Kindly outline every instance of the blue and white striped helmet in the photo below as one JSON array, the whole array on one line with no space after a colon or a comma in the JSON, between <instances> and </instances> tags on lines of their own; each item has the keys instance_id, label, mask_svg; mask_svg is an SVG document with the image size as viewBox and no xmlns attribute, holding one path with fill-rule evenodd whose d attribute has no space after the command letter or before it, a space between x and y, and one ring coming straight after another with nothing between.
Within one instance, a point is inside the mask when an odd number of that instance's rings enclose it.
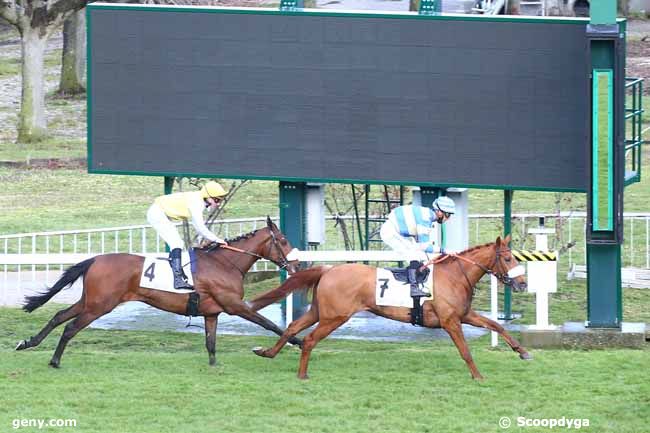
<instances>
[{"instance_id":1,"label":"blue and white striped helmet","mask_svg":"<svg viewBox=\"0 0 650 433\"><path fill-rule=\"evenodd\" d=\"M433 202L432 207L435 210L439 210L445 213L451 214L455 214L455 205L454 201L450 198L446 196L440 196Z\"/></svg>"}]
</instances>

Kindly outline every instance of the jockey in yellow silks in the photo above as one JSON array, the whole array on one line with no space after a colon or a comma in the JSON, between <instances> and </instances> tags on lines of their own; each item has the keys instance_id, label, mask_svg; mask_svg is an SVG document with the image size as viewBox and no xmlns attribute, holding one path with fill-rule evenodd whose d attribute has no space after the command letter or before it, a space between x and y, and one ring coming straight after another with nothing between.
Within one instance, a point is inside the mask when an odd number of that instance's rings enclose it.
<instances>
[{"instance_id":1,"label":"jockey in yellow silks","mask_svg":"<svg viewBox=\"0 0 650 433\"><path fill-rule=\"evenodd\" d=\"M191 221L198 234L209 241L223 244L227 243L210 231L205 224L202 212L207 208L213 210L217 208L227 193L221 185L214 181L208 181L199 191L174 193L157 197L147 212L147 221L151 224L158 234L168 245L170 250L169 259L173 272L175 289L191 289L181 266L181 254L184 244L175 226L172 221L180 221L184 220Z\"/></svg>"},{"instance_id":2,"label":"jockey in yellow silks","mask_svg":"<svg viewBox=\"0 0 650 433\"><path fill-rule=\"evenodd\" d=\"M434 247L435 223L444 224L455 212L455 204L451 198L442 195L434 201L431 208L413 205L405 205L393 209L380 229L380 238L394 250L406 254L415 250L431 253L439 252L444 255L444 250ZM411 296L418 297L427 296L430 294L420 291L417 285L417 270L421 265L418 261L412 261L408 269L408 278L411 285Z\"/></svg>"}]
</instances>

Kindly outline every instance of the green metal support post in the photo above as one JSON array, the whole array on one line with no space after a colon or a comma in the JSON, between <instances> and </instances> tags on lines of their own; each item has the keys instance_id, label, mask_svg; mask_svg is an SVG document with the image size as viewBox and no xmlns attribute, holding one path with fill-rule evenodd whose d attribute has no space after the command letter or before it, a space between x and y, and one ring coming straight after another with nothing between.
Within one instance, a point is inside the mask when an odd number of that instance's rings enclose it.
<instances>
[{"instance_id":1,"label":"green metal support post","mask_svg":"<svg viewBox=\"0 0 650 433\"><path fill-rule=\"evenodd\" d=\"M616 0L601 0L591 3L591 19L587 31L591 61L591 126L592 136L590 142L588 209L587 240L587 326L594 328L619 328L622 320L621 273L621 244L623 240L622 226L624 175L624 135L623 131L624 65L624 31L616 20Z\"/></svg>"},{"instance_id":2,"label":"green metal support post","mask_svg":"<svg viewBox=\"0 0 650 433\"><path fill-rule=\"evenodd\" d=\"M164 179L164 195L171 194L173 190L173 187L174 177L169 176L165 176ZM169 253L169 247L165 242L165 251Z\"/></svg>"},{"instance_id":3,"label":"green metal support post","mask_svg":"<svg viewBox=\"0 0 650 433\"><path fill-rule=\"evenodd\" d=\"M305 198L306 190L306 183L302 182L292 182L280 181L279 186L279 199L280 229L291 243L293 247L301 250L305 250L307 246L306 237L306 202ZM296 292L293 296L293 311L299 314L294 313L294 317L299 316L301 311L307 306L307 295L303 292ZM286 272L282 270L281 275L282 280L286 279Z\"/></svg>"},{"instance_id":4,"label":"green metal support post","mask_svg":"<svg viewBox=\"0 0 650 433\"><path fill-rule=\"evenodd\" d=\"M426 207L431 207L436 198L443 194L443 190L441 188L435 187L424 186L420 188L421 202L421 206ZM444 223L441 227L441 247L445 249L446 243L446 233L445 226Z\"/></svg>"},{"instance_id":5,"label":"green metal support post","mask_svg":"<svg viewBox=\"0 0 650 433\"><path fill-rule=\"evenodd\" d=\"M174 177L166 176L164 178L164 193L165 195L170 194L172 193L173 187Z\"/></svg>"},{"instance_id":6,"label":"green metal support post","mask_svg":"<svg viewBox=\"0 0 650 433\"><path fill-rule=\"evenodd\" d=\"M512 203L514 192L513 190L504 190L504 217L503 221L504 231L504 237L511 233ZM499 319L508 320L513 320L512 311L512 291L511 286L504 286L503 309L503 314Z\"/></svg>"}]
</instances>

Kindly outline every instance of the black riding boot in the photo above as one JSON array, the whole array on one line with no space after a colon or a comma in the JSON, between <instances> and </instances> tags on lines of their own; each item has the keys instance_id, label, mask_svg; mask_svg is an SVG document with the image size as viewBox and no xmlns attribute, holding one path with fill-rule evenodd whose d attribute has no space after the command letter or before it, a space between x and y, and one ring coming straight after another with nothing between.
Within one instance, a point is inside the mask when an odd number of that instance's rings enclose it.
<instances>
[{"instance_id":1,"label":"black riding boot","mask_svg":"<svg viewBox=\"0 0 650 433\"><path fill-rule=\"evenodd\" d=\"M179 290L190 289L194 289L188 283L185 275L182 269L181 264L181 248L175 248L170 251L169 258L173 274L174 280L174 289Z\"/></svg>"},{"instance_id":2,"label":"black riding boot","mask_svg":"<svg viewBox=\"0 0 650 433\"><path fill-rule=\"evenodd\" d=\"M423 291L419 289L419 285L417 279L418 268L421 264L416 261L412 261L407 271L408 278L410 285L410 293L411 297L415 298L424 297L428 297L430 294Z\"/></svg>"}]
</instances>

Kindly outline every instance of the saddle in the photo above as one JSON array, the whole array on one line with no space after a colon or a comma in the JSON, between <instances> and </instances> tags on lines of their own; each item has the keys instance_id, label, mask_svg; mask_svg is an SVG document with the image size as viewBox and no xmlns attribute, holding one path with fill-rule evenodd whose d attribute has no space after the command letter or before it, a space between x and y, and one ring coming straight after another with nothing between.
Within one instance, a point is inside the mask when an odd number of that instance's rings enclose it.
<instances>
[{"instance_id":1,"label":"saddle","mask_svg":"<svg viewBox=\"0 0 650 433\"><path fill-rule=\"evenodd\" d=\"M410 267L410 265L405 267L401 268L402 267L384 268L392 272L395 280L409 284L408 275L408 270ZM430 272L429 268L425 268L424 270L418 270L416 276L416 280L419 285L422 285L427 279ZM422 264L420 261L420 267Z\"/></svg>"}]
</instances>

